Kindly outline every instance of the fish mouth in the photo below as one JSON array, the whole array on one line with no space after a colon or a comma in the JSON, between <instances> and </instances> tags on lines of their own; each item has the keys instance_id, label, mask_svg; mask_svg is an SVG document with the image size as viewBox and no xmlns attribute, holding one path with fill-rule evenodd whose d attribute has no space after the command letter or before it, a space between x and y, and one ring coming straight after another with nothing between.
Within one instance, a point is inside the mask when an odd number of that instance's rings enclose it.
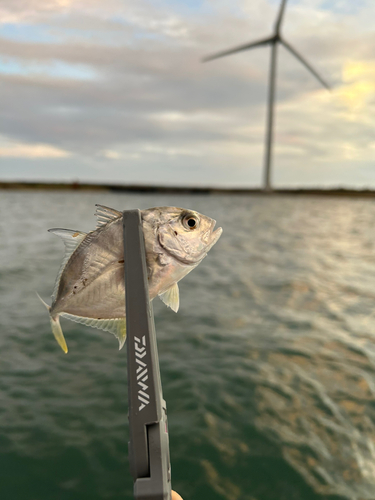
<instances>
[{"instance_id":1,"label":"fish mouth","mask_svg":"<svg viewBox=\"0 0 375 500\"><path fill-rule=\"evenodd\" d=\"M211 235L211 240L209 244L210 249L216 242L217 242L221 235L223 231L224 230L220 227L213 231ZM216 224L215 222L214 226Z\"/></svg>"},{"instance_id":2,"label":"fish mouth","mask_svg":"<svg viewBox=\"0 0 375 500\"><path fill-rule=\"evenodd\" d=\"M220 237L223 231L222 227L220 227L215 230L217 231L214 231L213 235L215 242L216 243Z\"/></svg>"},{"instance_id":3,"label":"fish mouth","mask_svg":"<svg viewBox=\"0 0 375 500\"><path fill-rule=\"evenodd\" d=\"M205 251L208 252L212 247L217 242L221 235L223 231L221 227L220 227L215 230L214 230L216 223L215 219L214 221L213 219L210 229L204 234L203 239L207 244L208 245Z\"/></svg>"}]
</instances>

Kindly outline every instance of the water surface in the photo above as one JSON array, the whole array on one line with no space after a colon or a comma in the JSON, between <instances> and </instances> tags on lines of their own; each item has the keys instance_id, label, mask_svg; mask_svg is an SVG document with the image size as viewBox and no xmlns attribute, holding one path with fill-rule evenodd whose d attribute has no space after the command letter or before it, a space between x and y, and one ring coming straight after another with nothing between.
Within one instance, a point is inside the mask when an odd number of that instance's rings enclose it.
<instances>
[{"instance_id":1,"label":"water surface","mask_svg":"<svg viewBox=\"0 0 375 500\"><path fill-rule=\"evenodd\" d=\"M67 500L132 499L132 481L128 470L127 437L126 350L118 351L117 341L112 335L61 319L70 354L62 353L51 333L47 313L34 294L37 290L48 303L63 252L62 241L46 231L53 226L89 231L95 227L95 202L121 210L170 204L195 209L216 219L225 232L202 264L180 283L181 310L176 314L155 299L154 306L163 387L168 406L173 486L187 500L262 500L375 499L375 489L374 362L375 204L373 200L309 197L263 196L146 195L101 193L1 191L0 202L0 495L5 500Z\"/></svg>"}]
</instances>

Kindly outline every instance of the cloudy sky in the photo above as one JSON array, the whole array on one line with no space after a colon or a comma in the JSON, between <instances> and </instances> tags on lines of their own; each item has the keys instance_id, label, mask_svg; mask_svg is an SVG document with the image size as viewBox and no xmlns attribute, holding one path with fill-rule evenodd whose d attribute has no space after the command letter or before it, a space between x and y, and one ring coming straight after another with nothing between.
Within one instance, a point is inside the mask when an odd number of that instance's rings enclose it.
<instances>
[{"instance_id":1,"label":"cloudy sky","mask_svg":"<svg viewBox=\"0 0 375 500\"><path fill-rule=\"evenodd\" d=\"M270 48L263 47L202 64L204 55L271 35L280 1L272 0L0 0L0 179L48 180L167 185L255 187L261 185L264 154L267 84ZM279 50L275 142L272 179L275 186L332 186L375 187L375 2L370 0L288 0L282 32L284 36L334 88L330 93L296 60L282 46Z\"/></svg>"}]
</instances>

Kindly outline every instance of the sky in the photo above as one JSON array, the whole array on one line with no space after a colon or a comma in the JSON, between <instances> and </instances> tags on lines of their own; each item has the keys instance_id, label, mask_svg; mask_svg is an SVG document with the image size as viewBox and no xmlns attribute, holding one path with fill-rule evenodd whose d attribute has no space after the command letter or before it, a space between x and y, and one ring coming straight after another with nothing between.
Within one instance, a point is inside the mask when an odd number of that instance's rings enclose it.
<instances>
[{"instance_id":1,"label":"sky","mask_svg":"<svg viewBox=\"0 0 375 500\"><path fill-rule=\"evenodd\" d=\"M268 0L0 0L0 180L55 181L172 186L258 187L262 185L270 47L262 47L204 63L203 56L272 35L280 1ZM375 188L375 1L367 0L288 0L281 34L333 88L329 92L283 46L278 49L277 87L272 183L276 187L338 187Z\"/></svg>"}]
</instances>

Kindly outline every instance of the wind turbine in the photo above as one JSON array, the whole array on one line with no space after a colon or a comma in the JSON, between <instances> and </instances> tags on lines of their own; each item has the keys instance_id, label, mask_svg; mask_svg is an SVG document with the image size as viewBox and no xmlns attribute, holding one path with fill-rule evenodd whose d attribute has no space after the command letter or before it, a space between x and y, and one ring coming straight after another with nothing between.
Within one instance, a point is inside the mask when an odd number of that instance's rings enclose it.
<instances>
[{"instance_id":1,"label":"wind turbine","mask_svg":"<svg viewBox=\"0 0 375 500\"><path fill-rule=\"evenodd\" d=\"M280 29L283 18L286 2L288 0L282 0L274 29L274 34L267 38L262 39L213 54L204 58L202 62L205 62L222 57L257 47L271 44L271 56L269 82L267 120L266 143L266 149L264 175L264 187L265 191L271 191L270 175L271 171L271 162L273 139L273 131L274 103L276 83L276 70L277 48L279 42L306 67L317 79L323 86L330 90L329 86L303 57L288 43L280 36Z\"/></svg>"}]
</instances>

